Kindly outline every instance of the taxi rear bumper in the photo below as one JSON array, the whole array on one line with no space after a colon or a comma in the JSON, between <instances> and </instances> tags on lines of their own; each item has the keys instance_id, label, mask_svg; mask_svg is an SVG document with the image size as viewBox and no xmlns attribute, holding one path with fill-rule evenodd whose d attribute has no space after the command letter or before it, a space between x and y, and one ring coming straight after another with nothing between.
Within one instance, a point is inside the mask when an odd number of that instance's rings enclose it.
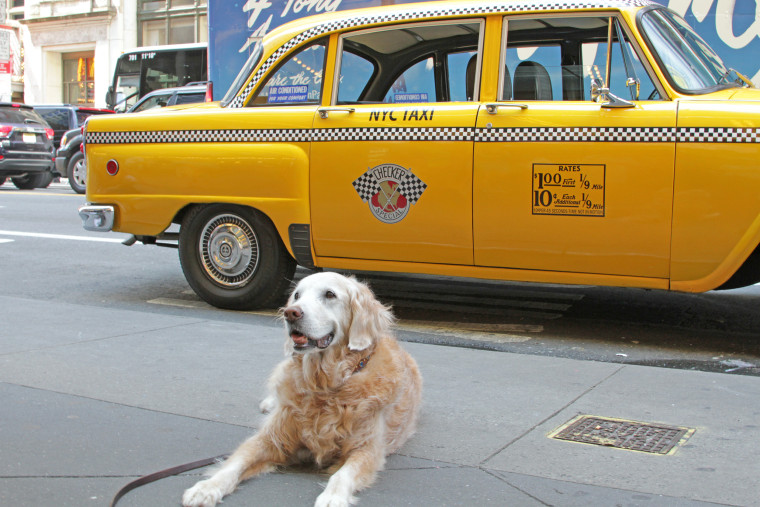
<instances>
[{"instance_id":1,"label":"taxi rear bumper","mask_svg":"<svg viewBox=\"0 0 760 507\"><path fill-rule=\"evenodd\" d=\"M90 231L105 232L111 231L114 223L114 207L106 205L91 205L87 204L79 207L79 215L82 220L83 229Z\"/></svg>"}]
</instances>

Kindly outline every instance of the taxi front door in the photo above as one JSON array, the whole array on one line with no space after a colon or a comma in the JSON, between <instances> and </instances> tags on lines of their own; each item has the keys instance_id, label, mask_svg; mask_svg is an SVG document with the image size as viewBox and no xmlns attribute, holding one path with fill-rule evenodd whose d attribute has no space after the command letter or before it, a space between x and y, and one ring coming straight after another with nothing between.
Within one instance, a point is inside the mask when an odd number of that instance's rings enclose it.
<instances>
[{"instance_id":1,"label":"taxi front door","mask_svg":"<svg viewBox=\"0 0 760 507\"><path fill-rule=\"evenodd\" d=\"M478 117L475 148L474 205L475 265L533 270L667 279L669 274L670 240L673 189L676 107L670 102L637 102L634 107L614 109L592 102L513 101L501 103L489 113L484 107Z\"/></svg>"}]
</instances>

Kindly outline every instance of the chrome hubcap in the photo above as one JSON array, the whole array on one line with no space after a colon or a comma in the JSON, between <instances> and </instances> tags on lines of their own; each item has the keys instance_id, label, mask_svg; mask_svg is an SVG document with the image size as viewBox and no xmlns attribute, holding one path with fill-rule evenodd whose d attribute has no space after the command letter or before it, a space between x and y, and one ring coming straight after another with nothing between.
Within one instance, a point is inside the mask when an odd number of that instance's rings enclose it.
<instances>
[{"instance_id":1,"label":"chrome hubcap","mask_svg":"<svg viewBox=\"0 0 760 507\"><path fill-rule=\"evenodd\" d=\"M212 218L204 227L200 236L199 247L203 266L208 276L219 285L229 288L242 286L249 282L255 273L258 263L258 254L259 250L257 238L253 230L247 222L237 215L229 214L223 214Z\"/></svg>"},{"instance_id":2,"label":"chrome hubcap","mask_svg":"<svg viewBox=\"0 0 760 507\"><path fill-rule=\"evenodd\" d=\"M86 180L86 166L84 160L79 160L74 166L73 171L73 175L75 182L84 187Z\"/></svg>"}]
</instances>

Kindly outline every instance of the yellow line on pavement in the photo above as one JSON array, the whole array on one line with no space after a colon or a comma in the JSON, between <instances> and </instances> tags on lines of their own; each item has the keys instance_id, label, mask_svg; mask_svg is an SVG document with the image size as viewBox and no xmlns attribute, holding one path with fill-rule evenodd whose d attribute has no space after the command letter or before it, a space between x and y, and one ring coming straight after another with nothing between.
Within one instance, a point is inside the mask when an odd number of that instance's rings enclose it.
<instances>
[{"instance_id":1,"label":"yellow line on pavement","mask_svg":"<svg viewBox=\"0 0 760 507\"><path fill-rule=\"evenodd\" d=\"M13 196L17 195L28 196L57 196L74 197L78 197L83 199L86 197L80 194L74 193L62 193L40 192L25 190L7 191L7 192L0 188L0 196Z\"/></svg>"}]
</instances>

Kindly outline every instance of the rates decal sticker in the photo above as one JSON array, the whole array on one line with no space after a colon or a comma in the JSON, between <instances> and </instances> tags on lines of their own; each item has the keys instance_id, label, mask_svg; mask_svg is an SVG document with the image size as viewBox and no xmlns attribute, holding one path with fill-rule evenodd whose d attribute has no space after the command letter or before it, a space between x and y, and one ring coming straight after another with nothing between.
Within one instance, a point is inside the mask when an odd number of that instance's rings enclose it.
<instances>
[{"instance_id":1,"label":"rates decal sticker","mask_svg":"<svg viewBox=\"0 0 760 507\"><path fill-rule=\"evenodd\" d=\"M368 202L370 210L375 217L383 223L392 224L397 223L404 219L408 213L410 206L418 201L427 187L423 181L413 174L411 170L395 164L382 164L368 170L353 182L353 186L363 202Z\"/></svg>"}]
</instances>

